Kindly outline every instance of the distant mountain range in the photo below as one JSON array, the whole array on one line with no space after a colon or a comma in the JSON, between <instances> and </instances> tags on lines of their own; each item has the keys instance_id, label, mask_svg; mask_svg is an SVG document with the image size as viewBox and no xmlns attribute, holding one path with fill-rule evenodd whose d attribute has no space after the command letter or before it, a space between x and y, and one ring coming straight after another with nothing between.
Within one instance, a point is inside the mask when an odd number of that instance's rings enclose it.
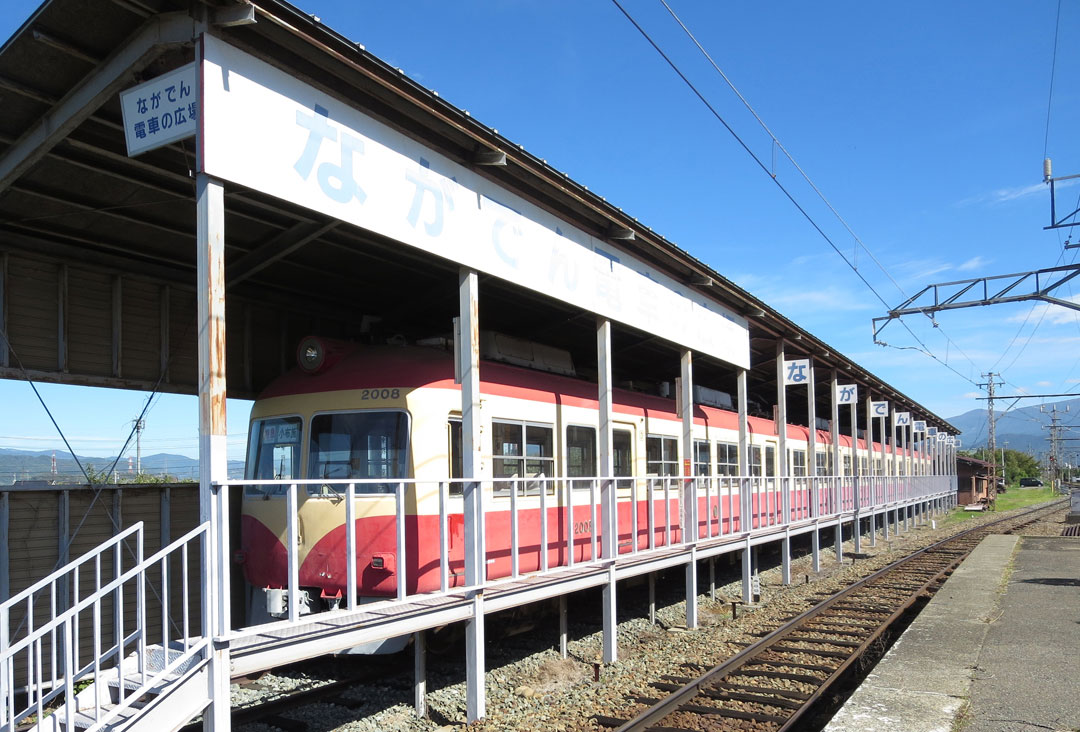
<instances>
[{"instance_id":1,"label":"distant mountain range","mask_svg":"<svg viewBox=\"0 0 1080 732\"><path fill-rule=\"evenodd\" d=\"M9 484L16 480L54 480L58 482L85 482L83 475L71 453L58 450L27 450L0 448L0 484ZM173 476L179 480L198 480L199 461L182 455L165 453L142 456L141 469L144 474ZM87 468L91 466L98 472L106 471L115 463L115 470L120 480L135 472L134 458L123 457L118 462L115 456L100 457L83 455L78 458L80 463ZM228 474L230 478L241 478L243 474L243 461L228 461ZM52 469L52 459L55 453L56 473Z\"/></svg>"},{"instance_id":2,"label":"distant mountain range","mask_svg":"<svg viewBox=\"0 0 1080 732\"><path fill-rule=\"evenodd\" d=\"M1072 426L1080 429L1080 397L1043 405L1010 407L1010 402L1006 400L995 400L996 445L1037 455L1049 451L1049 429L1052 409L1056 407L1060 423L1063 427ZM987 446L988 437L986 409L975 409L954 417L947 418L949 422L961 431L963 450ZM1070 447L1076 443L1068 442ZM1067 430L1064 436L1070 436Z\"/></svg>"}]
</instances>

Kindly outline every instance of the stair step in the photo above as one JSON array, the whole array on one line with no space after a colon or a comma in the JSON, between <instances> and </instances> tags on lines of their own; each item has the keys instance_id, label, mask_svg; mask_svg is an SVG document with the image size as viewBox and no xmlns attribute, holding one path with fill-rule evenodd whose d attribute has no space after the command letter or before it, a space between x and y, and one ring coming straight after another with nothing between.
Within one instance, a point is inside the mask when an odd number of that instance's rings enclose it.
<instances>
[{"instance_id":1,"label":"stair step","mask_svg":"<svg viewBox=\"0 0 1080 732\"><path fill-rule=\"evenodd\" d=\"M73 725L75 729L86 729L96 724L98 720L94 718L93 709L88 712L84 711L78 711L73 714ZM123 708L113 719L113 725L135 719L140 714L140 710L132 708ZM62 726L66 723L66 712L60 709L58 719ZM101 711L102 717L112 711L112 707L106 707L102 706Z\"/></svg>"}]
</instances>

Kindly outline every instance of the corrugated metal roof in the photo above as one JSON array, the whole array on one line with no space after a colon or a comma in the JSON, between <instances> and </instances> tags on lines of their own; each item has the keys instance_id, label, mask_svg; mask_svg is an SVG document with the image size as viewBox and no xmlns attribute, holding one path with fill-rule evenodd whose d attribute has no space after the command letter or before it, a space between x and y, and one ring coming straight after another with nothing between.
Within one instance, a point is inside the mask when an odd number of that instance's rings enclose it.
<instances>
[{"instance_id":1,"label":"corrugated metal roof","mask_svg":"<svg viewBox=\"0 0 1080 732\"><path fill-rule=\"evenodd\" d=\"M217 30L226 39L314 83L456 161L469 165L478 151L505 151L508 165L477 170L595 236L605 238L613 226L634 231L634 241L610 242L750 319L752 358L750 377L751 393L775 398L775 338L787 338L790 353L804 352L868 386L882 397L904 404L943 429L956 430L703 262L562 173L299 9L279 0L255 0L258 24ZM355 336L360 321L412 333L447 328L440 313L456 307L455 265L430 258L363 231L252 191L231 188L227 190L227 266L233 268L268 242L318 230L313 241L230 286L230 394L254 393L291 358L287 344L310 328L328 335ZM0 194L0 224L6 248L20 260L37 257L170 287L159 315L182 311L181 295L194 284L193 144L185 141L130 159L125 155L117 97L112 96ZM49 0L0 49L0 160L16 141L34 129L56 105L156 14L189 11L187 0ZM586 353L594 348L591 318L493 279L485 282L482 316L489 325L531 336L568 339ZM615 346L625 362L648 377L676 370L664 364L673 348L648 334L617 332ZM193 58L190 44L168 49L128 80L155 76ZM731 379L730 369L705 361L694 370L722 390ZM49 353L37 367L48 379L78 381L82 375L49 370ZM171 359L186 348L179 333L152 334L160 343L176 340ZM402 282L426 295L423 302L400 297ZM218 0L194 5L196 14L235 3ZM184 391L191 386L179 378L164 387ZM128 384L145 388L146 378Z\"/></svg>"}]
</instances>

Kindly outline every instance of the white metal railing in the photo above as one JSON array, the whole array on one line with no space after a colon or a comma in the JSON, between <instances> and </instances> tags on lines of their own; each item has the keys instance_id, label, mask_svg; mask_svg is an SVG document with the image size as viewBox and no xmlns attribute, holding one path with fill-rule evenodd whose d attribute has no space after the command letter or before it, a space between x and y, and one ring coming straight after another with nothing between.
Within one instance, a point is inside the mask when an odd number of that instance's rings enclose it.
<instances>
[{"instance_id":1,"label":"white metal railing","mask_svg":"<svg viewBox=\"0 0 1080 732\"><path fill-rule=\"evenodd\" d=\"M72 731L76 709L75 685L84 681L106 684L116 678L118 699L113 706L102 704L103 690L97 686L93 692L93 706L81 711L92 719L91 731L101 728L170 674L209 647L204 625L209 614L209 590L200 582L190 582L191 547L197 543L198 561L209 556L209 522L201 525L149 557L144 557L143 523L139 522L1 604L0 609L0 732L10 732L34 715L39 722L62 701L65 727ZM160 642L164 659L160 669L150 669L147 662L147 646ZM50 621L35 628L36 604L47 596ZM92 638L92 659L83 659L79 633L88 631ZM180 587L175 599L170 593L171 564L179 565ZM147 592L148 586L159 608L159 617L151 618ZM123 677L133 675L139 686L129 690ZM160 627L160 636L150 634L153 620ZM134 602L134 613L125 612L126 603ZM65 596L71 598L64 608L57 600ZM125 655L135 653L134 661L124 664ZM16 668L22 669L25 679L17 678ZM17 706L17 691L26 701ZM198 618L193 618L193 608L198 607ZM192 633L192 626L197 620L200 626Z\"/></svg>"},{"instance_id":2,"label":"white metal railing","mask_svg":"<svg viewBox=\"0 0 1080 732\"><path fill-rule=\"evenodd\" d=\"M372 479L231 480L215 486L217 491L243 490L281 501L286 514L282 526L287 558L284 586L289 620L299 620L302 580L300 524L309 500L344 502L345 548L344 609L353 610L359 605L357 553L360 545L371 546L360 518L367 501L393 502L393 516L380 525L384 531L392 519L394 532L393 593L380 598L401 601L412 595L457 592L465 588L463 575L450 570L468 564L463 547L451 552L450 519L463 513L463 493L477 485L481 491L480 532L484 572L477 585L603 561L602 497L606 485L615 484L619 534L615 542L618 554L640 554L689 543L773 531L789 522L825 519L841 514L866 513L882 506L945 493L950 483L950 476L736 476L580 478L541 477L432 481ZM407 517L415 515L419 500L422 514L438 514L433 533L411 543L406 542ZM682 530L683 494L692 487L699 503L697 535ZM230 546L226 535L218 545Z\"/></svg>"}]
</instances>

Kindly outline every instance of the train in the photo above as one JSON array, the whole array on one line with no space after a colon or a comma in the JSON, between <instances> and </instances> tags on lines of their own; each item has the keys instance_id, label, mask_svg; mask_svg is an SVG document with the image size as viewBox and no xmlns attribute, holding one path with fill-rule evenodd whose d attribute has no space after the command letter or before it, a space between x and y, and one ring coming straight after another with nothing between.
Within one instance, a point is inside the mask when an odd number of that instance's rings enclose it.
<instances>
[{"instance_id":1,"label":"train","mask_svg":"<svg viewBox=\"0 0 1080 732\"><path fill-rule=\"evenodd\" d=\"M252 405L245 472L246 483L242 497L239 561L250 592L251 624L285 616L280 592L288 586L285 484L302 478L297 505L299 582L302 613L338 608L347 594L346 510L341 481L355 481L355 536L357 595L362 602L397 596L402 580L408 594L465 586L462 478L462 455L461 390L454 377L454 355L445 341L424 345L368 345L308 337L299 344L298 365L271 383ZM481 452L486 528L484 536L487 580L590 560L597 555L596 497L598 406L596 383L577 377L568 353L497 335L486 337L480 365ZM678 484L689 475L699 482L699 537L727 534L777 521L781 501L777 467L779 441L773 420L750 416L748 469L754 486L747 517L739 494L738 416L724 392L698 391L693 409L694 454L679 461L682 424L673 398L627 389L613 390L613 460L617 488L618 552L624 553L683 540L678 507ZM810 517L806 426L787 424L786 444L796 487L791 493L791 518ZM834 466L830 432L818 428L814 475L851 474L851 437L840 436L841 466ZM875 463L869 465L865 442L859 438L856 468L861 474L884 474L878 443L872 443ZM398 484L405 481L405 566L398 566ZM449 567L440 567L440 502L447 514Z\"/></svg>"}]
</instances>

